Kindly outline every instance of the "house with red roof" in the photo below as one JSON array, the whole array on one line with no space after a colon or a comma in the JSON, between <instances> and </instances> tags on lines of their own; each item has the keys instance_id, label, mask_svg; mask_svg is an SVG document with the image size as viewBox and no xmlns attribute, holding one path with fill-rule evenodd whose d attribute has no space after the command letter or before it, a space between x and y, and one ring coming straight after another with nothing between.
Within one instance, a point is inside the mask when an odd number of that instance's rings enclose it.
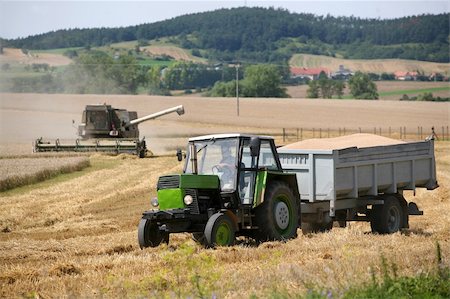
<instances>
[{"instance_id":1,"label":"house with red roof","mask_svg":"<svg viewBox=\"0 0 450 299\"><path fill-rule=\"evenodd\" d=\"M290 70L291 74L291 78L299 78L313 80L317 80L322 72L329 78L331 77L331 72L329 69L325 68L313 68L295 67L291 67Z\"/></svg>"},{"instance_id":2,"label":"house with red roof","mask_svg":"<svg viewBox=\"0 0 450 299\"><path fill-rule=\"evenodd\" d=\"M418 72L399 71L396 71L395 73L394 71L395 80L406 81L417 80Z\"/></svg>"}]
</instances>

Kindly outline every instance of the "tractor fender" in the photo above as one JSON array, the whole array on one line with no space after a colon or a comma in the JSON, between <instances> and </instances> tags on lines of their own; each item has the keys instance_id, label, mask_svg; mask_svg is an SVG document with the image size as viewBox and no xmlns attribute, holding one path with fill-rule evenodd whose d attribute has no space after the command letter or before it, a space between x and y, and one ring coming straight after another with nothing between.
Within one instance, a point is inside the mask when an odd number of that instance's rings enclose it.
<instances>
[{"instance_id":1,"label":"tractor fender","mask_svg":"<svg viewBox=\"0 0 450 299\"><path fill-rule=\"evenodd\" d=\"M224 209L223 209L219 212L221 212L228 215L232 222L234 226L235 231L239 231L239 227L238 224L239 220L237 216L230 210Z\"/></svg>"}]
</instances>

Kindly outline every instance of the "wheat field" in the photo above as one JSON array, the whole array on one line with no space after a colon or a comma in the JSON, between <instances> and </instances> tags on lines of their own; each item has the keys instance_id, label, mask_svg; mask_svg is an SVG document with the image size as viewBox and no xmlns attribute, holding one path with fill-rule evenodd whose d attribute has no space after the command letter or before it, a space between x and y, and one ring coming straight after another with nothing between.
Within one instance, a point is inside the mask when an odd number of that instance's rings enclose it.
<instances>
[{"instance_id":1,"label":"wheat field","mask_svg":"<svg viewBox=\"0 0 450 299\"><path fill-rule=\"evenodd\" d=\"M407 199L417 203L426 215L411 218L409 230L391 235L377 235L370 233L370 225L366 223L351 223L345 228L335 228L327 233L304 235L285 243L269 242L258 246L250 241L241 238L232 248L205 249L193 242L189 234L173 234L169 245L140 250L137 241L137 226L143 211L150 208L150 199L156 195L156 182L159 175L180 172L183 166L175 157L173 149L186 143L187 138L193 135L226 132L275 133L278 146L284 141L279 134L283 126L290 128L323 126L384 126L405 124L411 127L449 124L450 105L445 103L401 103L360 101L329 101L246 99L242 102L241 117L235 117L235 102L228 99L216 99L134 96L1 94L0 158L21 156L31 158L31 142L45 132L53 137L70 138L73 131L71 119L78 119L85 104L107 101L117 106L136 110L142 115L180 104L186 105L186 115L180 117L173 115L143 124L141 134L146 136L151 150L170 155L141 159L126 155L112 156L90 155L90 167L73 173L60 175L49 180L0 193L0 298L129 297L133 298L198 297L239 298L252 296L267 297L278 292L294 295L303 294L313 287L340 293L352 286L370 281L373 273L382 274L381 257L398 267L398 275L415 275L434 269L436 241L441 245L444 264L450 265L450 142L436 141L437 174L440 187L434 191L418 190L415 196L411 193L406 194ZM303 137L312 137L313 133L305 129Z\"/></svg>"},{"instance_id":2,"label":"wheat field","mask_svg":"<svg viewBox=\"0 0 450 299\"><path fill-rule=\"evenodd\" d=\"M114 157L94 155L90 158L91 166L75 176L63 175L49 181L0 193L0 229L0 297L59 297L181 297L202 295L235 298L248 297L252 295L267 296L275 290L301 295L312 285L338 292L356 284L369 281L372 272L379 273L381 256L397 266L399 275L414 275L434 268L436 241L441 244L445 264L449 265L450 245L449 187L450 183L450 144L437 142L436 149L439 188L433 191L419 190L415 196L407 193L407 199L416 201L426 214L422 217L411 217L411 227L408 231L391 235L373 235L367 223L352 223L346 228L335 228L330 232L305 236L300 233L298 238L285 243L271 242L258 246L246 240L241 240L232 248L204 249L193 242L188 234L172 234L169 246L140 250L137 244L137 226L142 212L149 207L149 199L156 194L155 186L159 175L181 171L181 165L174 156L142 159L124 155Z\"/></svg>"}]
</instances>

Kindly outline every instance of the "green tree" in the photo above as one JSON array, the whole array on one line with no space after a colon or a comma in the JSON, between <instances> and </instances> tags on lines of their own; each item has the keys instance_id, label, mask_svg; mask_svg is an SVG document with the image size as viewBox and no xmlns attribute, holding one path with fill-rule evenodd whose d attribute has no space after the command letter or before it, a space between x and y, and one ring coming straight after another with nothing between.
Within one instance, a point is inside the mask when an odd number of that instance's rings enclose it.
<instances>
[{"instance_id":1,"label":"green tree","mask_svg":"<svg viewBox=\"0 0 450 299\"><path fill-rule=\"evenodd\" d=\"M245 88L243 95L247 97L287 97L285 88L281 87L281 75L278 67L274 65L254 65L246 67L244 74L244 80L243 84Z\"/></svg>"},{"instance_id":2,"label":"green tree","mask_svg":"<svg viewBox=\"0 0 450 299\"><path fill-rule=\"evenodd\" d=\"M319 98L319 86L318 81L314 80L310 80L308 84L309 87L307 91L307 97L310 98Z\"/></svg>"},{"instance_id":3,"label":"green tree","mask_svg":"<svg viewBox=\"0 0 450 299\"><path fill-rule=\"evenodd\" d=\"M216 82L214 86L208 95L212 97L232 97L236 96L236 81L231 81L227 82ZM240 94L242 94L243 88L241 80L240 83Z\"/></svg>"},{"instance_id":4,"label":"green tree","mask_svg":"<svg viewBox=\"0 0 450 299\"><path fill-rule=\"evenodd\" d=\"M307 91L307 98L332 98L335 94L338 98L342 98L343 92L344 87L345 89L345 83L342 81L338 81L329 79L325 76L319 76L319 80L313 80L308 83L309 87Z\"/></svg>"},{"instance_id":5,"label":"green tree","mask_svg":"<svg viewBox=\"0 0 450 299\"><path fill-rule=\"evenodd\" d=\"M378 99L379 97L377 90L377 87L373 81L371 81L368 75L361 72L356 72L354 76L350 78L349 83L350 91L354 98L359 99Z\"/></svg>"},{"instance_id":6,"label":"green tree","mask_svg":"<svg viewBox=\"0 0 450 299\"><path fill-rule=\"evenodd\" d=\"M343 91L345 87L345 85L344 81L337 80L339 81L334 81L333 88L333 94L337 96L340 100L341 99L344 93Z\"/></svg>"}]
</instances>

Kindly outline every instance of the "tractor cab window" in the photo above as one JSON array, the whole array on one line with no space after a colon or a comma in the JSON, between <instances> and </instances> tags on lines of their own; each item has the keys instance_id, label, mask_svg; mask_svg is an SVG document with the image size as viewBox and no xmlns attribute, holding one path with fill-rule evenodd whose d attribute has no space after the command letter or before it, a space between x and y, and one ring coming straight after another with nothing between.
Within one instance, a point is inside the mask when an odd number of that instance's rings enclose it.
<instances>
[{"instance_id":1,"label":"tractor cab window","mask_svg":"<svg viewBox=\"0 0 450 299\"><path fill-rule=\"evenodd\" d=\"M272 149L271 144L269 140L261 140L260 152L259 159L259 168L265 168L269 170L277 170L279 169L274 156Z\"/></svg>"},{"instance_id":2,"label":"tractor cab window","mask_svg":"<svg viewBox=\"0 0 450 299\"><path fill-rule=\"evenodd\" d=\"M254 185L256 181L257 167L257 157L251 156L250 147L250 140L248 139L243 141L241 156L240 170L239 183L239 194L242 204L252 204L253 202Z\"/></svg>"},{"instance_id":3,"label":"tractor cab window","mask_svg":"<svg viewBox=\"0 0 450 299\"><path fill-rule=\"evenodd\" d=\"M234 191L236 187L237 167L236 168L237 138L231 138L229 139L215 139L195 142L197 152L198 174L211 175L211 174L219 176L222 191ZM185 173L193 173L190 161L189 153L185 160L187 160Z\"/></svg>"}]
</instances>

